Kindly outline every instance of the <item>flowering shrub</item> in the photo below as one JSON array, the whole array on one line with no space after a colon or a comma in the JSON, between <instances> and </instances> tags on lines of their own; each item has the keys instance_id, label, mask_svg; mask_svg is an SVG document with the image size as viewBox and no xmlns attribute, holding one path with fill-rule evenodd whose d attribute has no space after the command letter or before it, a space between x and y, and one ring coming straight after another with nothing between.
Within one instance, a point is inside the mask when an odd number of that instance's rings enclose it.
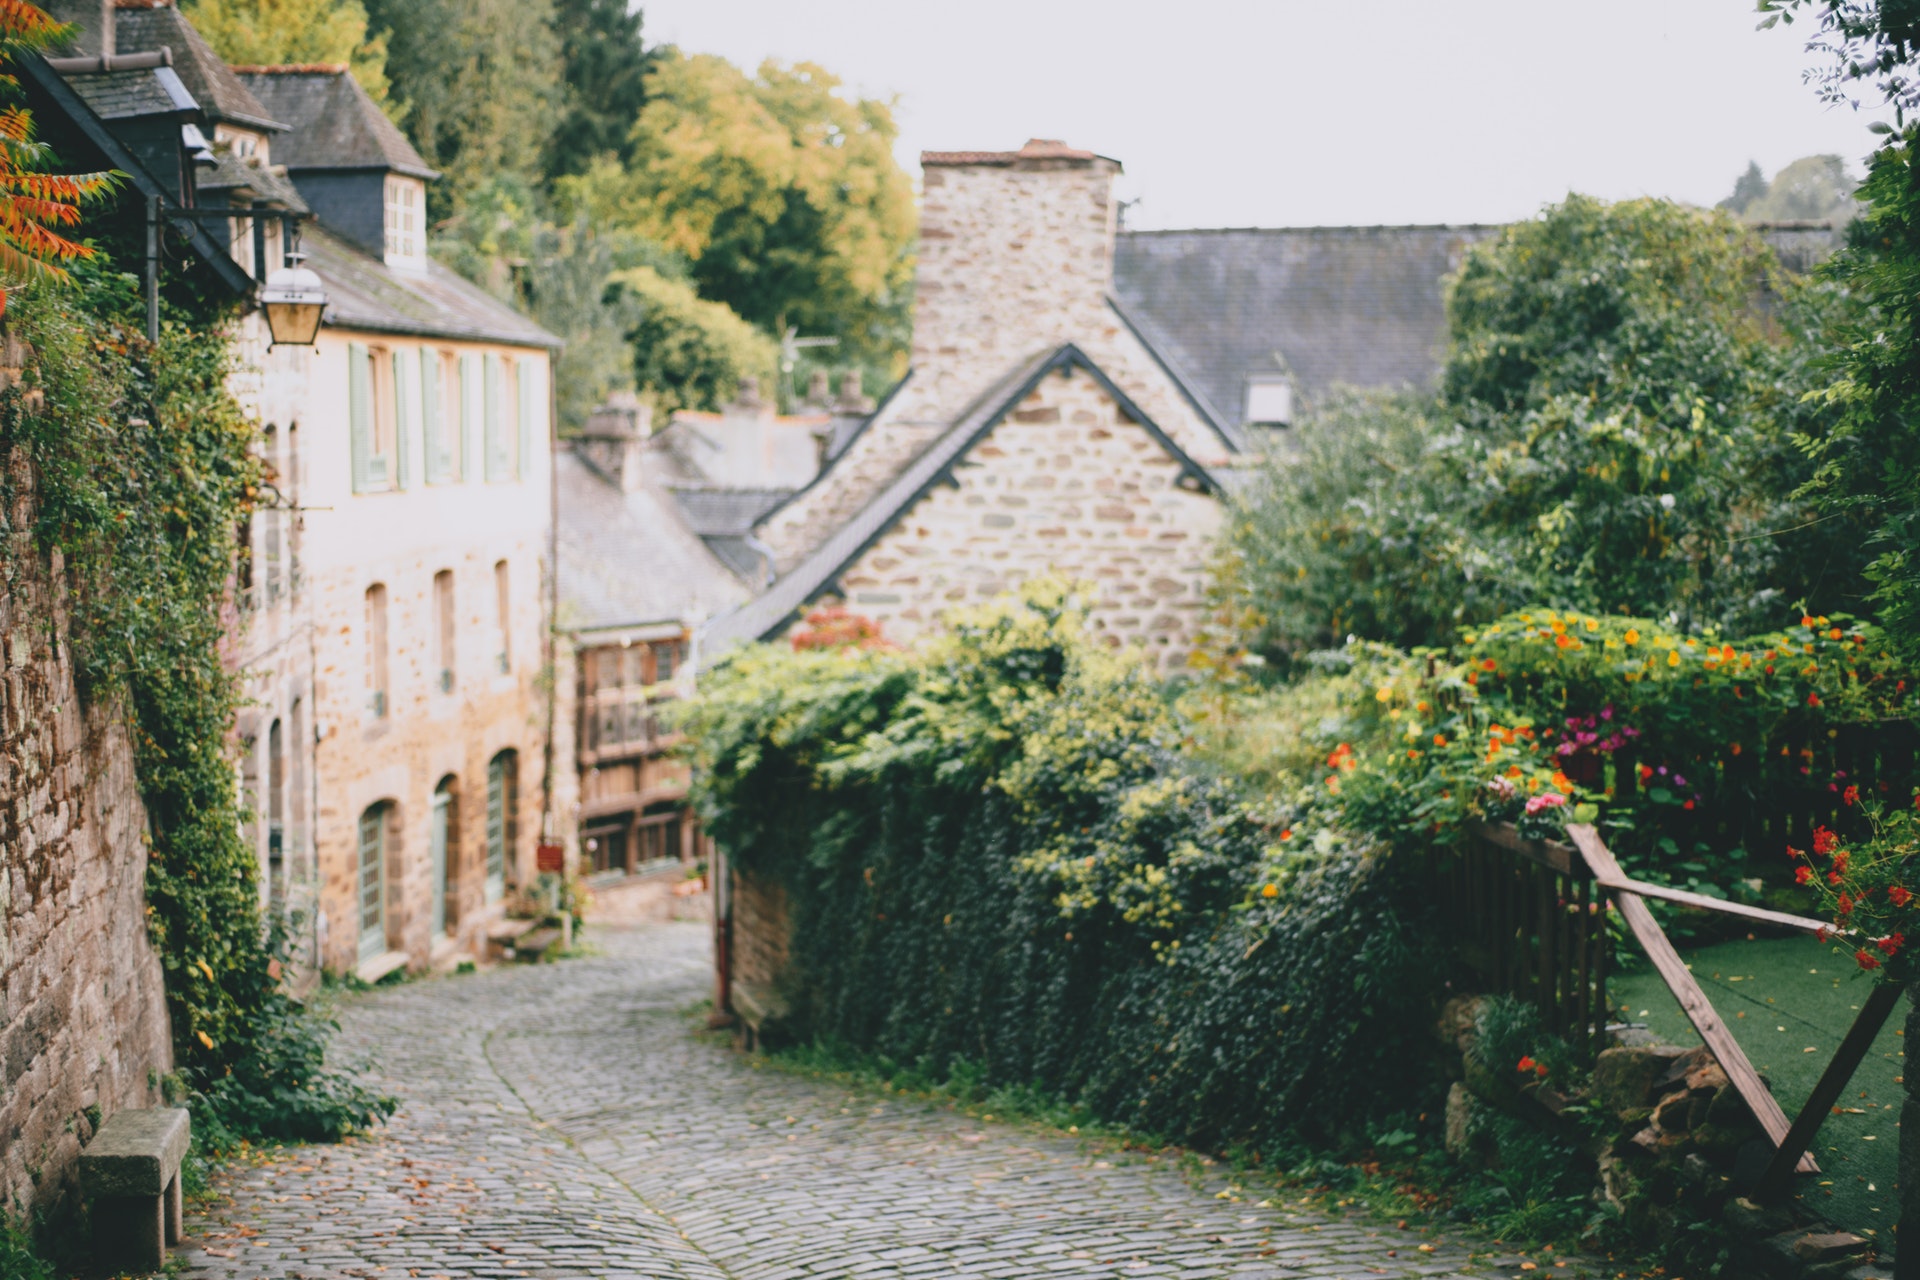
<instances>
[{"instance_id":1,"label":"flowering shrub","mask_svg":"<svg viewBox=\"0 0 1920 1280\"><path fill-rule=\"evenodd\" d=\"M1796 881L1815 892L1821 913L1832 919L1832 930L1822 937L1840 939L1858 966L1881 979L1907 985L1920 975L1907 939L1920 939L1920 842L1920 790L1908 804L1895 808L1861 802L1857 786L1849 786L1843 795L1849 808L1860 804L1867 836L1850 842L1825 825L1815 829L1809 851L1789 846L1787 856L1794 863Z\"/></svg>"},{"instance_id":2,"label":"flowering shrub","mask_svg":"<svg viewBox=\"0 0 1920 1280\"><path fill-rule=\"evenodd\" d=\"M793 650L798 651L852 647L871 650L886 650L898 648L883 635L881 626L877 621L843 608L823 608L810 613L805 617L806 630L795 630L790 641Z\"/></svg>"}]
</instances>

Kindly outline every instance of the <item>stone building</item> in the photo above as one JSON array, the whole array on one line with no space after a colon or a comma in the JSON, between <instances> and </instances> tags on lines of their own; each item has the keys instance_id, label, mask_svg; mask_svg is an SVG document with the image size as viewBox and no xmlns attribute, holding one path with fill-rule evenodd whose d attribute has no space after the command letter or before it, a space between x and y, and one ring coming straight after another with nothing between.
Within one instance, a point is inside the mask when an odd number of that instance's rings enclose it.
<instances>
[{"instance_id":1,"label":"stone building","mask_svg":"<svg viewBox=\"0 0 1920 1280\"><path fill-rule=\"evenodd\" d=\"M771 551L775 579L754 600L709 624L702 637L710 657L735 644L777 636L816 602L840 601L880 622L891 637L912 638L951 606L990 598L1034 573L1062 572L1097 585L1092 624L1118 642L1143 644L1164 668L1181 666L1201 617L1208 545L1219 520L1220 472L1244 458L1248 441L1237 425L1212 418L1113 303L1116 161L1037 139L1016 152L926 153L911 372L800 490L758 521L753 532Z\"/></svg>"}]
</instances>

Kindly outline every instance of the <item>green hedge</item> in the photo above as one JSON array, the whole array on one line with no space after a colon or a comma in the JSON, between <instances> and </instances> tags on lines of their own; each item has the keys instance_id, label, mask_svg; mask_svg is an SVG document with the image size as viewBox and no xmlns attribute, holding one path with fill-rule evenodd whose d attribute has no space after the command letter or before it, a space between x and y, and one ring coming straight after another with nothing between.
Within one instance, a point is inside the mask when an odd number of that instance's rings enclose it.
<instances>
[{"instance_id":1,"label":"green hedge","mask_svg":"<svg viewBox=\"0 0 1920 1280\"><path fill-rule=\"evenodd\" d=\"M1256 810L1182 751L1184 726L1145 667L1089 638L1067 588L1043 581L1018 600L954 617L948 633L913 652L753 650L709 678L686 723L698 747L698 804L710 831L744 871L787 887L793 924L790 996L803 1033L938 1072L966 1062L991 1084L1033 1086L1149 1132L1217 1148L1337 1136L1417 1100L1424 1077L1407 1069L1411 1042L1423 1037L1438 984L1418 892L1393 859L1345 839L1313 808L1275 804Z\"/></svg>"}]
</instances>

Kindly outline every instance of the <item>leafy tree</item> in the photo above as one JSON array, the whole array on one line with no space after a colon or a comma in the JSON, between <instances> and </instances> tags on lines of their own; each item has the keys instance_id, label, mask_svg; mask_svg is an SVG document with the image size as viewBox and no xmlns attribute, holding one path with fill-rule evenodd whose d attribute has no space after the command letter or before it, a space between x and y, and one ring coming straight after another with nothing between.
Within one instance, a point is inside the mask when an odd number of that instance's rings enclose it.
<instances>
[{"instance_id":1,"label":"leafy tree","mask_svg":"<svg viewBox=\"0 0 1920 1280\"><path fill-rule=\"evenodd\" d=\"M545 171L549 178L584 172L595 157L612 154L624 163L632 157L632 131L646 100L645 79L650 60L641 40L642 12L628 10L626 0L556 0L555 16L564 67L566 109L546 150Z\"/></svg>"},{"instance_id":2,"label":"leafy tree","mask_svg":"<svg viewBox=\"0 0 1920 1280\"><path fill-rule=\"evenodd\" d=\"M390 110L386 39L368 33L368 14L360 0L194 0L186 15L222 58L237 65L266 65L290 63L345 63L368 94Z\"/></svg>"},{"instance_id":3,"label":"leafy tree","mask_svg":"<svg viewBox=\"0 0 1920 1280\"><path fill-rule=\"evenodd\" d=\"M1258 644L1278 654L1351 634L1403 644L1444 644L1458 628L1524 604L1659 617L1687 630L1758 631L1798 599L1820 612L1841 612L1859 583L1858 527L1846 520L1819 521L1795 492L1812 470L1792 440L1823 412L1802 397L1819 383L1817 330L1836 304L1831 290L1787 280L1760 239L1730 218L1649 199L1612 205L1577 196L1472 251L1452 286L1449 303L1450 354L1439 399L1432 407L1347 403L1304 431L1301 465L1281 468L1236 522L1231 554L1239 565L1226 590L1258 618Z\"/></svg>"},{"instance_id":4,"label":"leafy tree","mask_svg":"<svg viewBox=\"0 0 1920 1280\"><path fill-rule=\"evenodd\" d=\"M1743 214L1749 205L1766 195L1768 188L1767 180L1756 162L1750 161L1748 168L1736 181L1731 195L1715 206L1737 214Z\"/></svg>"},{"instance_id":5,"label":"leafy tree","mask_svg":"<svg viewBox=\"0 0 1920 1280\"><path fill-rule=\"evenodd\" d=\"M1740 212L1745 220L1751 222L1802 220L1827 220L1845 224L1855 216L1854 193L1858 184L1847 171L1845 161L1838 155L1819 155L1799 158L1781 170L1762 195L1745 206Z\"/></svg>"},{"instance_id":6,"label":"leafy tree","mask_svg":"<svg viewBox=\"0 0 1920 1280\"><path fill-rule=\"evenodd\" d=\"M910 183L891 155L896 131L888 103L840 97L838 79L816 65L765 63L753 78L718 57L661 54L648 81L648 100L633 134L634 158L626 172L605 161L573 181L572 194L601 222L627 225L688 257L699 292L771 332L794 326L807 333L835 336L853 353L882 353L898 348L904 335L915 218Z\"/></svg>"},{"instance_id":7,"label":"leafy tree","mask_svg":"<svg viewBox=\"0 0 1920 1280\"><path fill-rule=\"evenodd\" d=\"M633 351L635 381L664 414L680 408L714 409L734 397L744 377L755 377L762 387L772 386L778 366L778 344L722 304L702 299L690 284L663 276L656 268L641 266L614 275L611 281L639 309L639 321L628 335Z\"/></svg>"},{"instance_id":8,"label":"leafy tree","mask_svg":"<svg viewBox=\"0 0 1920 1280\"><path fill-rule=\"evenodd\" d=\"M468 194L498 175L537 176L543 172L543 153L559 113L561 61L552 0L368 0L371 27L384 33L388 42L388 72L407 111L403 123L422 156L445 177L429 188L430 214L437 220L458 209Z\"/></svg>"}]
</instances>

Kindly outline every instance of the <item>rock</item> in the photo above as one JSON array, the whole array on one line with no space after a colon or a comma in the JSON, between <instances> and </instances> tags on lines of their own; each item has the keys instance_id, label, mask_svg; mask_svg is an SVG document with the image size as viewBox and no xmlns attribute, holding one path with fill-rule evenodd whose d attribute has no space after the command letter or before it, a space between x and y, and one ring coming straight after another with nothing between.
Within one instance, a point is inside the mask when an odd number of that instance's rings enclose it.
<instances>
[{"instance_id":1,"label":"rock","mask_svg":"<svg viewBox=\"0 0 1920 1280\"><path fill-rule=\"evenodd\" d=\"M1765 1138L1756 1136L1743 1143L1735 1152L1733 1177L1735 1186L1749 1190L1757 1185L1771 1162L1774 1152L1773 1144Z\"/></svg>"},{"instance_id":2,"label":"rock","mask_svg":"<svg viewBox=\"0 0 1920 1280\"><path fill-rule=\"evenodd\" d=\"M1461 995L1449 999L1443 1006L1435 1030L1442 1045L1465 1054L1470 1051L1476 1038L1477 1018L1485 998L1477 995Z\"/></svg>"},{"instance_id":3,"label":"rock","mask_svg":"<svg viewBox=\"0 0 1920 1280\"><path fill-rule=\"evenodd\" d=\"M1617 1140L1621 1142L1631 1141L1635 1135L1648 1126L1652 1116L1652 1108L1643 1106L1624 1110L1619 1115L1620 1125L1617 1131Z\"/></svg>"},{"instance_id":4,"label":"rock","mask_svg":"<svg viewBox=\"0 0 1920 1280\"><path fill-rule=\"evenodd\" d=\"M1654 1108L1653 1119L1658 1128L1666 1133L1685 1133L1690 1127L1690 1114L1695 1100L1686 1090L1677 1090L1664 1096Z\"/></svg>"},{"instance_id":5,"label":"rock","mask_svg":"<svg viewBox=\"0 0 1920 1280\"><path fill-rule=\"evenodd\" d=\"M1765 1206L1745 1197L1730 1198L1720 1213L1722 1221L1738 1239L1753 1240L1789 1229L1793 1224L1791 1213L1781 1208Z\"/></svg>"},{"instance_id":6,"label":"rock","mask_svg":"<svg viewBox=\"0 0 1920 1280\"><path fill-rule=\"evenodd\" d=\"M1716 1062L1710 1061L1688 1072L1685 1078L1685 1085L1691 1091L1712 1094L1731 1085L1729 1078Z\"/></svg>"},{"instance_id":7,"label":"rock","mask_svg":"<svg viewBox=\"0 0 1920 1280\"><path fill-rule=\"evenodd\" d=\"M1853 1258L1871 1248L1871 1242L1847 1231L1803 1234L1794 1240L1791 1247L1794 1256L1804 1263L1825 1263Z\"/></svg>"},{"instance_id":8,"label":"rock","mask_svg":"<svg viewBox=\"0 0 1920 1280\"><path fill-rule=\"evenodd\" d=\"M1752 1113L1745 1100L1730 1083L1716 1090L1709 1105L1706 1118L1711 1124L1732 1128L1753 1126L1755 1122Z\"/></svg>"},{"instance_id":9,"label":"rock","mask_svg":"<svg viewBox=\"0 0 1920 1280\"><path fill-rule=\"evenodd\" d=\"M1602 1105L1617 1112L1645 1105L1651 1098L1655 1081L1664 1077L1672 1064L1684 1051L1674 1046L1649 1046L1645 1047L1614 1047L1602 1051L1597 1058L1593 1074L1594 1097Z\"/></svg>"},{"instance_id":10,"label":"rock","mask_svg":"<svg viewBox=\"0 0 1920 1280\"><path fill-rule=\"evenodd\" d=\"M1444 1146L1449 1155L1468 1163L1480 1164L1479 1152L1475 1148L1475 1137L1478 1101L1463 1082L1454 1082L1449 1089L1446 1101L1444 1125Z\"/></svg>"}]
</instances>

